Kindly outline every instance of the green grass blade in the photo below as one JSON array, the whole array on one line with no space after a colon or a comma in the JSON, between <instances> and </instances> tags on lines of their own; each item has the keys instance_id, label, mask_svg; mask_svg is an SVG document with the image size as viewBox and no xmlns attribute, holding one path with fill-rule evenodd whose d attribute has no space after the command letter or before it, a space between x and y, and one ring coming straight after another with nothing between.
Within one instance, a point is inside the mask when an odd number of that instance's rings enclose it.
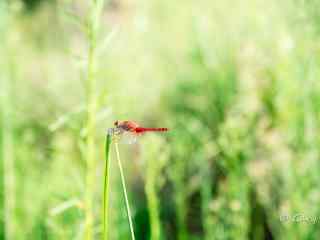
<instances>
[{"instance_id":1,"label":"green grass blade","mask_svg":"<svg viewBox=\"0 0 320 240\"><path fill-rule=\"evenodd\" d=\"M108 238L108 215L109 197L109 165L110 167L109 157L110 153L109 155L110 150L111 140L112 139L111 134L107 134L106 138L105 147L105 163L104 180L104 184L103 207L103 240L109 239Z\"/></svg>"}]
</instances>

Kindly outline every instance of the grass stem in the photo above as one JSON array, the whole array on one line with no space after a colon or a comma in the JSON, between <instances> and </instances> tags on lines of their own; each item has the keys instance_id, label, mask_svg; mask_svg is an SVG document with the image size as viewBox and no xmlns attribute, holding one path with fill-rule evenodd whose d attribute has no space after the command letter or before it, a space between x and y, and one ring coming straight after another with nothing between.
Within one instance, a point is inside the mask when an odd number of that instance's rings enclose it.
<instances>
[{"instance_id":1,"label":"grass stem","mask_svg":"<svg viewBox=\"0 0 320 240\"><path fill-rule=\"evenodd\" d=\"M15 207L16 203L15 190L15 182L14 149L14 136L13 131L12 102L11 95L12 91L10 81L7 76L4 76L1 81L2 95L1 101L2 117L1 121L2 123L2 150L1 148L3 163L4 199L4 209L5 229L5 233L6 239L15 239Z\"/></svg>"},{"instance_id":2,"label":"grass stem","mask_svg":"<svg viewBox=\"0 0 320 240\"><path fill-rule=\"evenodd\" d=\"M104 0L97 0L91 2L91 7L88 20L88 27L87 31L88 35L88 57L86 89L87 105L87 121L86 126L87 130L86 149L87 172L86 173L86 197L85 195L86 203L85 201L86 208L85 231L85 240L91 240L93 235L93 204L94 186L95 178L96 156L95 145L96 131L96 118L98 101L97 92L96 60L97 38L98 33L99 29L99 22L101 15Z\"/></svg>"},{"instance_id":3,"label":"grass stem","mask_svg":"<svg viewBox=\"0 0 320 240\"><path fill-rule=\"evenodd\" d=\"M6 49L9 45L6 45L9 41L6 34L6 29L9 29L11 21L12 20L9 15L3 14L3 19L1 20L8 23L3 29L0 29L0 38L4 40L1 49L5 60L0 61L0 68L2 73L0 77L0 122L1 126L0 135L0 142L1 146L0 153L0 158L2 162L1 172L3 173L3 193L0 200L3 201L3 218L4 226L0 228L4 233L4 239L17 239L17 223L15 208L16 210L16 185L15 158L15 154L14 150L16 142L15 130L14 107L15 103L13 95L14 93L14 86L15 72L13 55L10 48ZM9 2L4 1L4 3L0 4L0 8L2 7L5 11L9 11Z\"/></svg>"},{"instance_id":4,"label":"grass stem","mask_svg":"<svg viewBox=\"0 0 320 240\"><path fill-rule=\"evenodd\" d=\"M118 163L120 172L121 180L124 194L126 206L126 208L129 224L131 235L131 239L134 240L135 240L134 230L133 226L131 213L128 198L127 193L125 180L123 170L121 161L120 156L119 150L118 143L119 142L115 141L115 146L117 158Z\"/></svg>"},{"instance_id":5,"label":"grass stem","mask_svg":"<svg viewBox=\"0 0 320 240\"><path fill-rule=\"evenodd\" d=\"M104 192L103 199L103 240L107 240L108 238L108 216L109 196L109 179L110 167L109 156L111 140L111 135L109 134L108 133L106 137L105 150L105 163L104 182L104 189L103 194Z\"/></svg>"}]
</instances>

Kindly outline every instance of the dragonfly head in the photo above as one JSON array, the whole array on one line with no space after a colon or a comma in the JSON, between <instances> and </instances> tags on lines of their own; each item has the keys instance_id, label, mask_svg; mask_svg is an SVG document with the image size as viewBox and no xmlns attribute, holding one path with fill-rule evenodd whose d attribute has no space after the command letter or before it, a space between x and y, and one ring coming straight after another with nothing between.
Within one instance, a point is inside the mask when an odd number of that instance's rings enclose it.
<instances>
[{"instance_id":1,"label":"dragonfly head","mask_svg":"<svg viewBox=\"0 0 320 240\"><path fill-rule=\"evenodd\" d=\"M114 122L114 124L117 128L119 124L119 121L118 120Z\"/></svg>"}]
</instances>

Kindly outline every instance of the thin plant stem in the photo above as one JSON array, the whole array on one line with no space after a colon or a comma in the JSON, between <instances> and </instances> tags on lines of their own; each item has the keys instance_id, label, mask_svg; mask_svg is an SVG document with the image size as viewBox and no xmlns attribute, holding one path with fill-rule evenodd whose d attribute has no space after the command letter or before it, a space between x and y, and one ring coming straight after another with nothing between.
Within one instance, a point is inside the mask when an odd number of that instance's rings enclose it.
<instances>
[{"instance_id":1,"label":"thin plant stem","mask_svg":"<svg viewBox=\"0 0 320 240\"><path fill-rule=\"evenodd\" d=\"M86 153L87 168L86 177L86 210L85 239L90 240L92 237L93 212L92 208L93 204L93 192L95 165L96 159L95 144L95 138L96 134L95 125L96 120L95 118L97 110L97 98L95 93L96 89L96 80L94 74L95 71L93 53L94 49L90 43L89 54L88 70L87 85L87 119L86 128L87 126Z\"/></svg>"},{"instance_id":2,"label":"thin plant stem","mask_svg":"<svg viewBox=\"0 0 320 240\"><path fill-rule=\"evenodd\" d=\"M86 160L87 164L86 179L86 193L85 200L86 198L85 206L86 204L85 231L85 240L91 240L93 235L93 204L94 186L95 178L96 156L95 146L96 130L96 117L98 101L97 96L96 56L97 42L97 37L99 29L99 22L101 15L102 7L105 0L97 0L91 2L91 7L88 20L87 28L88 40L88 57L86 89L87 105L87 119L86 126L87 130L86 149Z\"/></svg>"},{"instance_id":3,"label":"thin plant stem","mask_svg":"<svg viewBox=\"0 0 320 240\"><path fill-rule=\"evenodd\" d=\"M208 181L213 178L212 177L212 171L210 168L210 164L206 158L203 163L202 176L201 175L203 184L200 188L201 199L201 203L202 219L204 231L204 239L206 240L214 239L213 230L214 229L212 215L210 209L210 204L212 200L212 193L211 186Z\"/></svg>"},{"instance_id":4,"label":"thin plant stem","mask_svg":"<svg viewBox=\"0 0 320 240\"><path fill-rule=\"evenodd\" d=\"M151 171L152 166L148 166L147 173L147 183L146 181L145 191L147 196L149 212L150 223L151 233L151 239L154 240L158 240L160 239L161 229L161 225L159 217L159 202L157 198L156 183L156 172L152 169Z\"/></svg>"},{"instance_id":5,"label":"thin plant stem","mask_svg":"<svg viewBox=\"0 0 320 240\"><path fill-rule=\"evenodd\" d=\"M145 190L147 201L149 211L150 229L150 235L152 240L161 240L161 224L159 214L160 210L159 209L159 201L157 195L158 177L161 173L162 167L163 167L163 163L162 159L158 159L158 164L154 164L152 160L153 158L158 157L162 158L158 148L154 148L153 146L157 146L162 145L158 141L157 144L153 145L147 147L149 150L146 156L147 159L146 164L146 177Z\"/></svg>"},{"instance_id":6,"label":"thin plant stem","mask_svg":"<svg viewBox=\"0 0 320 240\"><path fill-rule=\"evenodd\" d=\"M15 69L13 69L14 63L12 57L13 55L9 49L6 50L7 44L10 40L6 38L5 30L9 29L11 21L10 15L5 13L2 20L6 20L8 25L4 29L0 29L0 38L5 40L3 45L2 43L1 49L5 57L4 56L5 61L0 61L0 66L3 73L0 77L0 104L1 116L0 114L1 130L0 141L2 145L0 150L3 167L3 182L4 192L3 196L4 228L4 235L5 239L16 239L17 235L16 233L17 229L15 207L16 209L16 186L15 182L16 178L15 167L15 155L14 151L15 143L15 136L14 131L15 123L13 113L14 115L14 99L12 96L14 92L13 87L14 73ZM3 7L5 11L9 11L8 6L9 2L4 1L3 3L0 3L0 8Z\"/></svg>"},{"instance_id":7,"label":"thin plant stem","mask_svg":"<svg viewBox=\"0 0 320 240\"><path fill-rule=\"evenodd\" d=\"M15 204L16 200L15 193L15 181L14 158L14 142L12 108L12 100L10 96L12 92L11 79L9 79L9 76L3 76L0 82L2 83L0 87L2 90L1 96L2 122L2 152L4 180L4 207L5 229L5 233L6 239L14 239L15 233Z\"/></svg>"},{"instance_id":8,"label":"thin plant stem","mask_svg":"<svg viewBox=\"0 0 320 240\"><path fill-rule=\"evenodd\" d=\"M109 156L111 140L111 135L109 134L108 133L106 137L105 150L105 163L104 182L104 191L103 200L103 240L107 240L108 238L108 216L109 196L109 186L110 160Z\"/></svg>"},{"instance_id":9,"label":"thin plant stem","mask_svg":"<svg viewBox=\"0 0 320 240\"><path fill-rule=\"evenodd\" d=\"M120 156L118 144L117 139L115 142L115 146L118 163L120 172L121 180L124 194L126 206L127 213L128 217L129 225L131 233L131 239L134 240L135 240L134 230L133 226L131 213L128 198L127 193L125 180L123 170L121 161Z\"/></svg>"}]
</instances>

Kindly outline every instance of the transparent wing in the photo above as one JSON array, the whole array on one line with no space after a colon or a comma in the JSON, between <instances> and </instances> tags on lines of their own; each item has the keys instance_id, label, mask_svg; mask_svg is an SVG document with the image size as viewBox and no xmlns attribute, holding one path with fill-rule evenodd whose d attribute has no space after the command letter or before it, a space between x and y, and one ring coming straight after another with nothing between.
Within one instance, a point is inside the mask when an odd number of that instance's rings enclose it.
<instances>
[{"instance_id":1,"label":"transparent wing","mask_svg":"<svg viewBox=\"0 0 320 240\"><path fill-rule=\"evenodd\" d=\"M107 134L114 136L117 136L121 143L128 144L132 144L137 143L138 135L137 135L134 133L126 131L120 128L109 128L107 132Z\"/></svg>"},{"instance_id":2,"label":"transparent wing","mask_svg":"<svg viewBox=\"0 0 320 240\"><path fill-rule=\"evenodd\" d=\"M121 135L120 140L122 143L127 144L134 144L138 142L138 136L130 132L123 132Z\"/></svg>"}]
</instances>

